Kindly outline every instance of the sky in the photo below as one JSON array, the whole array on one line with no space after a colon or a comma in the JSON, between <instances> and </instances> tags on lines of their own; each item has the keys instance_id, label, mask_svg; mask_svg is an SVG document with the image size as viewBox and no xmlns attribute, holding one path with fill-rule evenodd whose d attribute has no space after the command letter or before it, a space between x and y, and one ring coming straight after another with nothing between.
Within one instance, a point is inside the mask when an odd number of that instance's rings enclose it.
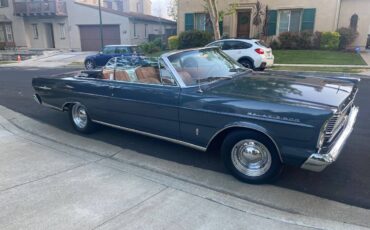
<instances>
[{"instance_id":1,"label":"sky","mask_svg":"<svg viewBox=\"0 0 370 230\"><path fill-rule=\"evenodd\" d=\"M170 2L170 0L152 0L152 14L156 16L160 16L166 18L170 18L167 13L167 9Z\"/></svg>"}]
</instances>

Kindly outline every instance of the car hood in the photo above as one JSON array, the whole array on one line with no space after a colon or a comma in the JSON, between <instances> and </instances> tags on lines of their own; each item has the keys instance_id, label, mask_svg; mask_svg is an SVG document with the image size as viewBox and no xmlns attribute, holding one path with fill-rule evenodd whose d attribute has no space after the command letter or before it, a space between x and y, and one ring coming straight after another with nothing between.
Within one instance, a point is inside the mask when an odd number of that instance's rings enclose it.
<instances>
[{"instance_id":1,"label":"car hood","mask_svg":"<svg viewBox=\"0 0 370 230\"><path fill-rule=\"evenodd\" d=\"M292 104L298 104L304 106L339 108L345 101L349 99L353 91L357 89L356 83L358 79L351 79L327 77L308 77L287 75L256 73L249 74L247 73L243 73L230 80L220 82L210 87L208 92L212 94L219 94L230 97L247 98L259 100L266 102L276 102Z\"/></svg>"}]
</instances>

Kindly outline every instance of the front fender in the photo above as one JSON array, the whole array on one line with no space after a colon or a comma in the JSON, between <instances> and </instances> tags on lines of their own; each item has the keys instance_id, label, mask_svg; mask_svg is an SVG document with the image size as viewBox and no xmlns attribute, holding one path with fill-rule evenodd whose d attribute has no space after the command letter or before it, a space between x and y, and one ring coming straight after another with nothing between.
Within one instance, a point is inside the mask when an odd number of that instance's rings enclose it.
<instances>
[{"instance_id":1,"label":"front fender","mask_svg":"<svg viewBox=\"0 0 370 230\"><path fill-rule=\"evenodd\" d=\"M271 140L275 146L275 147L277 150L280 160L282 161L283 159L281 155L280 148L278 144L272 136L270 132L265 128L255 123L254 123L242 121L238 122L234 122L229 124L225 126L214 134L207 145L207 149L208 148L212 141L221 133L229 129L236 128L243 128L251 130L256 131L263 134Z\"/></svg>"}]
</instances>

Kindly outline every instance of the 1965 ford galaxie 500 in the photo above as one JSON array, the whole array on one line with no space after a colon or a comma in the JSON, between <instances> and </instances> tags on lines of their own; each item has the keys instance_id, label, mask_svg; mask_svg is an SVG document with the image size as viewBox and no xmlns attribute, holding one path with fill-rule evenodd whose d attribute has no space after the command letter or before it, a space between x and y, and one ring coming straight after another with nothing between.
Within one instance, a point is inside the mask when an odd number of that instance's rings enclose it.
<instances>
[{"instance_id":1,"label":"1965 ford galaxie 500","mask_svg":"<svg viewBox=\"0 0 370 230\"><path fill-rule=\"evenodd\" d=\"M269 73L255 73L242 67L217 48L212 47L172 52L164 54L155 62L135 62L119 57L112 58L100 72L83 72L75 76L60 78L35 78L32 83L35 90L35 98L38 103L62 111L68 111L72 123L75 129L84 133L92 132L98 124L105 125L154 137L184 145L196 149L205 151L211 147L219 148L226 166L235 177L250 183L260 183L268 181L280 174L283 163L314 171L320 171L336 160L352 130L359 110L353 104L357 89L358 79L348 78L327 78L280 75Z\"/></svg>"}]
</instances>

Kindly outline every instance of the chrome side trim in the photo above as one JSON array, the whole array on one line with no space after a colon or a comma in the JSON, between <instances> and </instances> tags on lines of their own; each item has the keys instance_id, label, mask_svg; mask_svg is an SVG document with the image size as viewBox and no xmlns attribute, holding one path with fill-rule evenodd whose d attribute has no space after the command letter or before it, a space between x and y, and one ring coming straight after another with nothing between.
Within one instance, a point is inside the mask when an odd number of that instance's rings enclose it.
<instances>
[{"instance_id":1,"label":"chrome side trim","mask_svg":"<svg viewBox=\"0 0 370 230\"><path fill-rule=\"evenodd\" d=\"M329 150L322 154L320 149L317 153L312 154L304 163L300 168L304 169L312 171L319 172L325 169L325 168L336 160L340 154L348 138L353 130L353 127L356 121L357 116L359 111L358 107L353 107L349 115L348 121L345 127L340 135L336 140L336 141Z\"/></svg>"},{"instance_id":2,"label":"chrome side trim","mask_svg":"<svg viewBox=\"0 0 370 230\"><path fill-rule=\"evenodd\" d=\"M51 90L52 88L45 86L39 86L35 88L45 90Z\"/></svg>"},{"instance_id":3,"label":"chrome side trim","mask_svg":"<svg viewBox=\"0 0 370 230\"><path fill-rule=\"evenodd\" d=\"M201 151L205 152L208 149L203 147L186 142L175 139L170 138L154 134L146 132L133 129L120 126L104 122L96 120L91 120L96 123L114 128L120 129L122 130L131 132L143 135L152 137L163 140L178 144L185 146Z\"/></svg>"},{"instance_id":4,"label":"chrome side trim","mask_svg":"<svg viewBox=\"0 0 370 230\"><path fill-rule=\"evenodd\" d=\"M218 131L213 135L208 143L206 148L208 148L211 143L216 136L222 132L230 128L240 128L249 129L254 131L259 132L263 134L269 138L273 143L277 151L279 157L282 163L283 161L283 159L281 153L277 144L273 138L268 134L264 131L254 128L250 127L246 125L228 125L230 126L225 126L225 127Z\"/></svg>"},{"instance_id":5,"label":"chrome side trim","mask_svg":"<svg viewBox=\"0 0 370 230\"><path fill-rule=\"evenodd\" d=\"M48 107L59 111L63 111L64 110L60 108L49 104L43 102L42 105L45 105L43 106Z\"/></svg>"}]
</instances>

